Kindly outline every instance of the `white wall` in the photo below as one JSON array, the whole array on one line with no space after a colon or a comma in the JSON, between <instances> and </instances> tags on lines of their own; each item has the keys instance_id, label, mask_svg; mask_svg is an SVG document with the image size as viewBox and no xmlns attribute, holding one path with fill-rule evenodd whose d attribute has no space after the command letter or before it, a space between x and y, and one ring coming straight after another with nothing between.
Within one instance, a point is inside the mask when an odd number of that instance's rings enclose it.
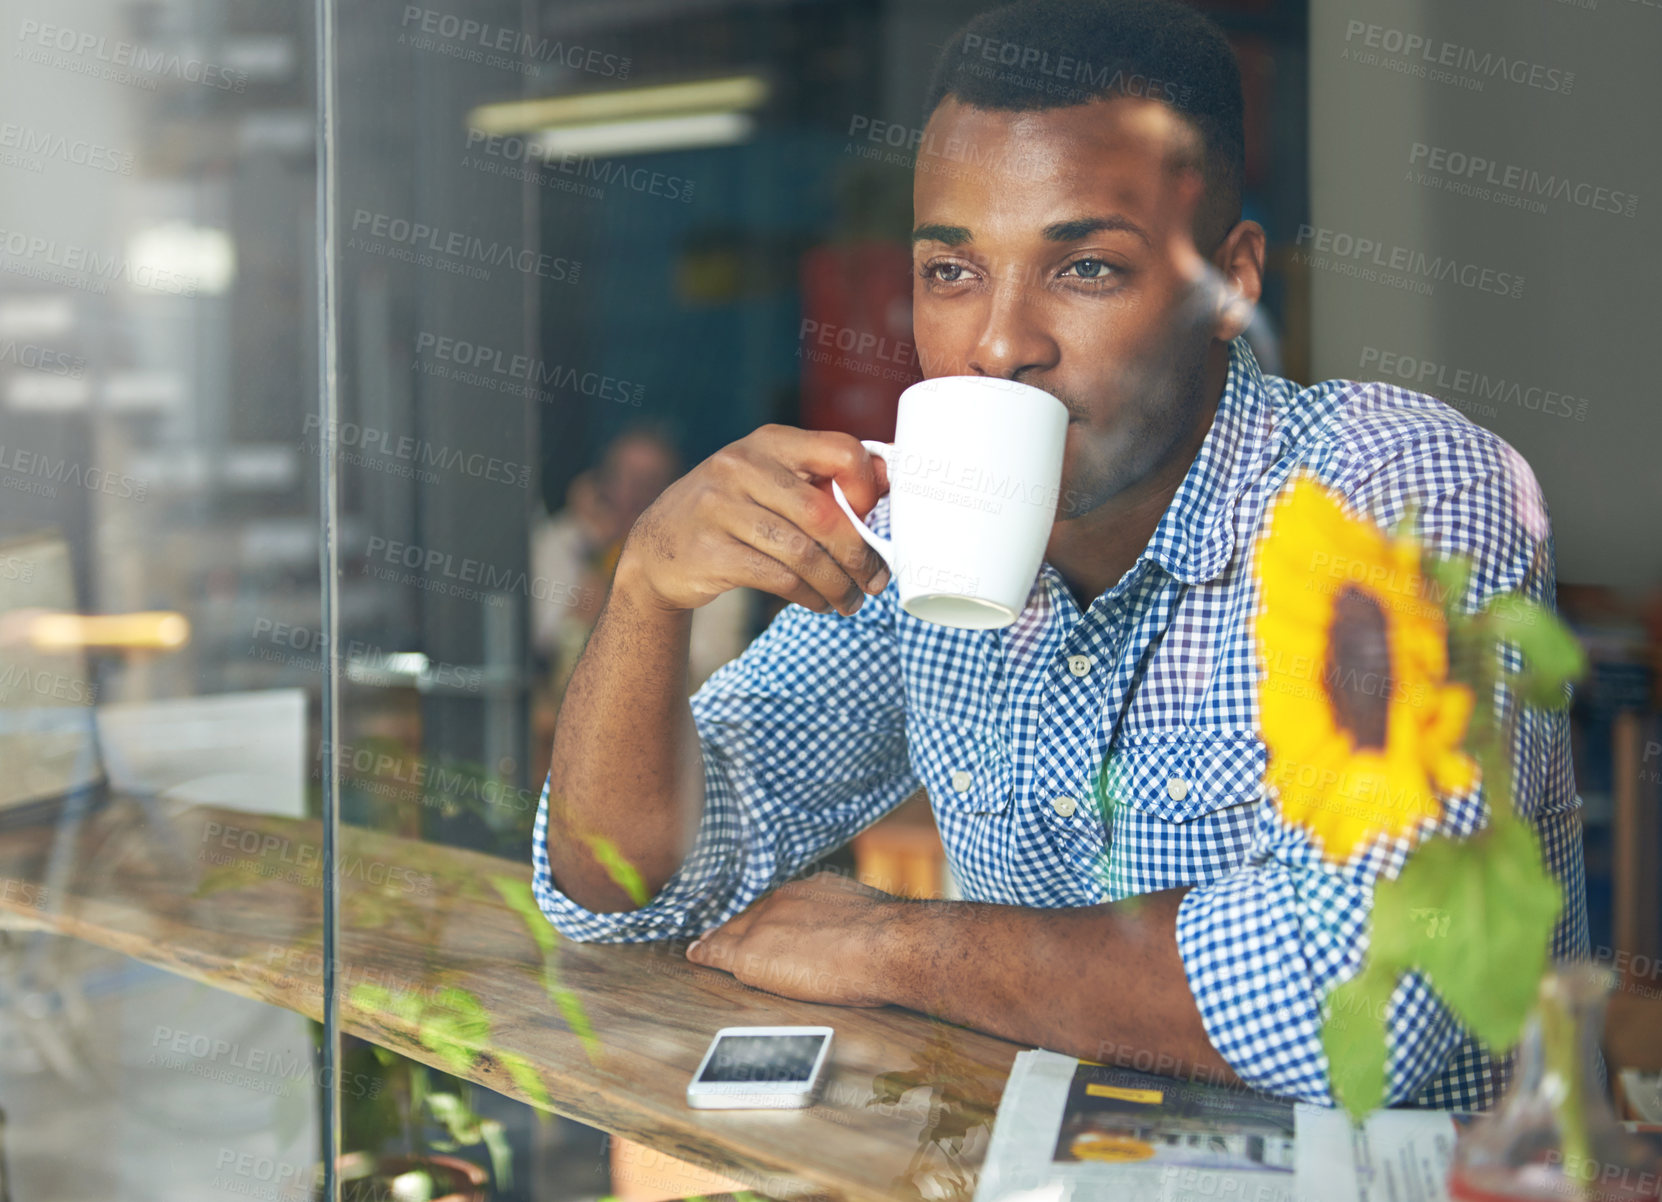
<instances>
[{"instance_id":1,"label":"white wall","mask_svg":"<svg viewBox=\"0 0 1662 1202\"><path fill-rule=\"evenodd\" d=\"M1311 218L1300 249L1309 253L1314 319L1313 376L1403 380L1389 353L1436 366L1421 388L1440 396L1510 441L1533 464L1553 514L1560 581L1630 586L1662 583L1662 416L1654 361L1662 333L1662 75L1662 5L1650 0L1500 0L1311 0ZM1445 186L1464 177L1430 169L1430 147L1494 162L1469 182L1488 189L1490 198L1452 193ZM1525 180L1506 187L1508 166L1569 182L1571 194L1541 197L1544 214L1494 200L1527 195ZM1393 285L1434 267L1455 261L1475 286L1435 279L1430 296ZM1481 82L1481 91L1433 76L1436 69ZM1504 57L1522 83L1483 69ZM1360 256L1344 239L1381 243ZM1513 284L1521 276L1520 296L1490 293ZM1341 272L1366 270L1382 278L1366 279Z\"/></svg>"}]
</instances>

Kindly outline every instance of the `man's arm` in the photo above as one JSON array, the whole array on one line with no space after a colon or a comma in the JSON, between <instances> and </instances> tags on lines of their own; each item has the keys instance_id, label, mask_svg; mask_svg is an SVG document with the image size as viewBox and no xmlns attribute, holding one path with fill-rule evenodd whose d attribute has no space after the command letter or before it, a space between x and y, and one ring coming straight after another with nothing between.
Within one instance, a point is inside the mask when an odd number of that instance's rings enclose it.
<instances>
[{"instance_id":1,"label":"man's arm","mask_svg":"<svg viewBox=\"0 0 1662 1202\"><path fill-rule=\"evenodd\" d=\"M756 907L689 947L689 960L732 972L747 984L790 996L848 1004L897 1004L1016 1041L1106 1063L1230 1084L1239 1080L1207 1037L1179 955L1174 931L1182 888L1092 907L1048 909L978 903L900 900L827 873L782 887Z\"/></svg>"},{"instance_id":2,"label":"man's arm","mask_svg":"<svg viewBox=\"0 0 1662 1202\"><path fill-rule=\"evenodd\" d=\"M546 809L545 855L553 879L569 899L595 913L628 910L635 905L592 853L591 837L605 839L638 871L650 895L658 892L683 863L703 813L704 768L686 692L691 611L732 588L751 586L820 612L854 613L867 591L881 592L888 573L816 481L837 477L859 508L869 510L882 490L881 468L850 436L767 426L717 453L676 482L642 515L625 544L608 601L568 687L557 722Z\"/></svg>"},{"instance_id":3,"label":"man's arm","mask_svg":"<svg viewBox=\"0 0 1662 1202\"><path fill-rule=\"evenodd\" d=\"M565 894L593 912L616 912L635 904L597 861L578 835L597 835L609 840L638 871L651 894L658 892L680 864L703 810L702 766L696 762L698 744L687 699L688 652L691 610L667 610L642 599L632 561L621 561L608 600L569 683L556 729L551 770L546 846L551 873ZM607 804L608 799L625 798L628 805Z\"/></svg>"}]
</instances>

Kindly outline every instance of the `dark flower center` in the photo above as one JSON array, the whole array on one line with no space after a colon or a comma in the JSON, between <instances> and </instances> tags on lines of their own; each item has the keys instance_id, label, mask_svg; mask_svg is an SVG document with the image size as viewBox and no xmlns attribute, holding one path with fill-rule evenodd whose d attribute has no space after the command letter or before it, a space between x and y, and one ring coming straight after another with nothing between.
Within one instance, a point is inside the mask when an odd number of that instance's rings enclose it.
<instances>
[{"instance_id":1,"label":"dark flower center","mask_svg":"<svg viewBox=\"0 0 1662 1202\"><path fill-rule=\"evenodd\" d=\"M1351 735L1357 749L1385 749L1391 682L1391 668L1385 616L1375 600L1357 587L1347 586L1335 600L1324 679L1337 724Z\"/></svg>"}]
</instances>

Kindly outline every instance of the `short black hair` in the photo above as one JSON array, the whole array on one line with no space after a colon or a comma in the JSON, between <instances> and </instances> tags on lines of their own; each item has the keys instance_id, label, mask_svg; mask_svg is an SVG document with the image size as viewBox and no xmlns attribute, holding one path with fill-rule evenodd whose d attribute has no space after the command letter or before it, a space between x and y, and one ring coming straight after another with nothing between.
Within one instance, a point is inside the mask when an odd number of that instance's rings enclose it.
<instances>
[{"instance_id":1,"label":"short black hair","mask_svg":"<svg viewBox=\"0 0 1662 1202\"><path fill-rule=\"evenodd\" d=\"M1243 107L1239 67L1222 29L1205 16L1177 0L1019 0L973 18L948 40L937 59L924 103L924 123L949 94L970 107L999 111L1029 111L1068 107L1104 97L1141 96L1163 101L1184 117L1199 134L1205 154L1206 224L1221 224L1219 239L1239 220L1244 157Z\"/></svg>"}]
</instances>

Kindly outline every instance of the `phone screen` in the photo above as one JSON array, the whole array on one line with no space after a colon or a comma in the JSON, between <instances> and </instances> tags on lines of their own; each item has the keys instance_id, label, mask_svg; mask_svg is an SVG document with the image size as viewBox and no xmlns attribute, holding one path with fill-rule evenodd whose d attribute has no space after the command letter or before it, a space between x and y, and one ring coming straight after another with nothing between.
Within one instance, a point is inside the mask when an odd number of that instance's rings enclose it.
<instances>
[{"instance_id":1,"label":"phone screen","mask_svg":"<svg viewBox=\"0 0 1662 1202\"><path fill-rule=\"evenodd\" d=\"M808 1035L721 1036L698 1081L710 1083L745 1082L804 1082L808 1080L825 1039L824 1034Z\"/></svg>"}]
</instances>

